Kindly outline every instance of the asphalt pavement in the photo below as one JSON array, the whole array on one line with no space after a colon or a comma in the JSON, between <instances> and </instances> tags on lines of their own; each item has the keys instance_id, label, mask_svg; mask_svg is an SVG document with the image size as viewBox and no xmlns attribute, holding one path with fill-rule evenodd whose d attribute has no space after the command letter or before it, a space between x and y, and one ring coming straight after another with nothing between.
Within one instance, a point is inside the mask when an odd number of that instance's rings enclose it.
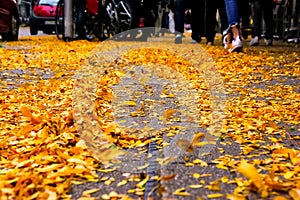
<instances>
[{"instance_id":1,"label":"asphalt pavement","mask_svg":"<svg viewBox=\"0 0 300 200\"><path fill-rule=\"evenodd\" d=\"M29 26L24 26L26 27L20 27L19 32L19 36L31 36L30 31L30 30ZM38 35L37 33L38 36L43 36L44 34L44 36L48 35L42 32L43 31L38 31Z\"/></svg>"}]
</instances>

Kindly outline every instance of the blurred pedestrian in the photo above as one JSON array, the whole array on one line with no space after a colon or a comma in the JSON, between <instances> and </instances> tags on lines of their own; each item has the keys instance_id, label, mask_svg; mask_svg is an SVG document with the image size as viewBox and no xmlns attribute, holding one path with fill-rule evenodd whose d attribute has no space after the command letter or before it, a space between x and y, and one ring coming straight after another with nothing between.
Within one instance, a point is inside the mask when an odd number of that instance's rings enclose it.
<instances>
[{"instance_id":1,"label":"blurred pedestrian","mask_svg":"<svg viewBox=\"0 0 300 200\"><path fill-rule=\"evenodd\" d=\"M168 6L168 4L166 0L160 0L158 1L157 12L157 17L155 23L155 36L159 36L160 32L162 35L163 36L166 31L167 30L169 25L168 21L169 17L168 18L169 10L167 4Z\"/></svg>"},{"instance_id":2,"label":"blurred pedestrian","mask_svg":"<svg viewBox=\"0 0 300 200\"><path fill-rule=\"evenodd\" d=\"M157 19L158 15L158 9L159 1L157 0L143 0L142 3L143 4L142 8L140 8L143 13L140 14L143 15L144 15L144 27L151 27L151 28L155 27L155 23Z\"/></svg>"},{"instance_id":3,"label":"blurred pedestrian","mask_svg":"<svg viewBox=\"0 0 300 200\"><path fill-rule=\"evenodd\" d=\"M261 39L262 31L262 18L264 19L265 29L265 44L268 46L272 46L273 36L273 8L274 0L253 0L252 5L252 12L253 24L252 35L252 39L250 42L250 46L255 46L259 45L259 40Z\"/></svg>"},{"instance_id":4,"label":"blurred pedestrian","mask_svg":"<svg viewBox=\"0 0 300 200\"><path fill-rule=\"evenodd\" d=\"M163 36L169 28L169 15L170 9L168 3L168 1L166 0L163 3L164 11L162 17L162 22L161 26L163 30L162 33Z\"/></svg>"},{"instance_id":5,"label":"blurred pedestrian","mask_svg":"<svg viewBox=\"0 0 300 200\"><path fill-rule=\"evenodd\" d=\"M227 51L231 52L238 52L242 51L243 46L239 22L240 21L239 8L238 0L225 0L226 10L229 26L223 33L223 40L224 48L229 50Z\"/></svg>"},{"instance_id":6,"label":"blurred pedestrian","mask_svg":"<svg viewBox=\"0 0 300 200\"><path fill-rule=\"evenodd\" d=\"M191 35L192 41L190 42L195 43L200 43L201 41L201 37L204 36L204 30L205 26L204 22L205 16L205 0L173 0L174 2L174 7L173 5L174 10L175 30L176 33L175 38L175 43L179 44L182 43L182 39L184 31L184 26L185 22L186 12L189 7L191 10L191 27L192 33Z\"/></svg>"},{"instance_id":7,"label":"blurred pedestrian","mask_svg":"<svg viewBox=\"0 0 300 200\"><path fill-rule=\"evenodd\" d=\"M216 0L214 1L210 0L206 0L206 10L205 21L206 39L207 39L206 43L207 45L211 45L214 43L214 39L216 34L216 27L217 23L216 18L217 11L218 11L221 23L221 25L220 29L221 33L228 27L228 21L226 13L225 3L224 0Z\"/></svg>"}]
</instances>

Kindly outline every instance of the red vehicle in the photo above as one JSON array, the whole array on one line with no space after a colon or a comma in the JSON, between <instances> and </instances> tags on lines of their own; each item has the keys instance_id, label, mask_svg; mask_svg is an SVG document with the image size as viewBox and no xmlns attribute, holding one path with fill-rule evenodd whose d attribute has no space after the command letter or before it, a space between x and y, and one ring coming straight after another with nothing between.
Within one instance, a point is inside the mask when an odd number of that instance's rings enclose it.
<instances>
[{"instance_id":1,"label":"red vehicle","mask_svg":"<svg viewBox=\"0 0 300 200\"><path fill-rule=\"evenodd\" d=\"M38 32L40 30L47 34L51 34L55 32L55 25L56 7L59 0L37 0L35 4L34 5L32 13L29 19L30 31L31 35L36 35Z\"/></svg>"},{"instance_id":2,"label":"red vehicle","mask_svg":"<svg viewBox=\"0 0 300 200\"><path fill-rule=\"evenodd\" d=\"M18 35L20 22L18 8L15 0L0 0L0 34L2 38L3 41L17 41L18 39Z\"/></svg>"}]
</instances>

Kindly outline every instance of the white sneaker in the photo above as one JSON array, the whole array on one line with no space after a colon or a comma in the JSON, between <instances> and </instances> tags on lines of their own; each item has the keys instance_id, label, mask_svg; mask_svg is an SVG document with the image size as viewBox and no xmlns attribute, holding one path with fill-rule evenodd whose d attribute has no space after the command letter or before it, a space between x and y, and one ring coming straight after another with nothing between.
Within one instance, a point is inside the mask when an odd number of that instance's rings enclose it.
<instances>
[{"instance_id":1,"label":"white sneaker","mask_svg":"<svg viewBox=\"0 0 300 200\"><path fill-rule=\"evenodd\" d=\"M231 49L228 50L231 52L241 52L243 47L242 41L240 37L238 37L232 41L232 45Z\"/></svg>"},{"instance_id":2,"label":"white sneaker","mask_svg":"<svg viewBox=\"0 0 300 200\"><path fill-rule=\"evenodd\" d=\"M227 48L229 52L241 52L243 47L242 40L240 34L240 29L238 24L234 24L230 25L229 29L225 30L223 33L223 41L224 47L226 50ZM236 36L235 40L234 37L234 36Z\"/></svg>"},{"instance_id":3,"label":"white sneaker","mask_svg":"<svg viewBox=\"0 0 300 200\"><path fill-rule=\"evenodd\" d=\"M250 46L257 46L259 44L259 40L258 36L256 36L253 38L252 39L250 42Z\"/></svg>"}]
</instances>

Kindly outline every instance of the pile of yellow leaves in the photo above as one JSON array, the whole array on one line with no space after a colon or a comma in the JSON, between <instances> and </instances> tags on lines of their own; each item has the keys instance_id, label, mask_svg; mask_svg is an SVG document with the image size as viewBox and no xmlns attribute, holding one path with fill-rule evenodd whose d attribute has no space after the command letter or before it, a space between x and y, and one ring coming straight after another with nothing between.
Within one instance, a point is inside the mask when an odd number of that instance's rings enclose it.
<instances>
[{"instance_id":1,"label":"pile of yellow leaves","mask_svg":"<svg viewBox=\"0 0 300 200\"><path fill-rule=\"evenodd\" d=\"M290 135L287 130L293 131L299 133L299 125L295 130L300 121L300 96L297 82L289 83L295 76L299 83L300 67L300 49L294 49L280 46L268 49L263 47L255 49L245 49L243 54L229 54L223 51L217 50L214 47L206 49L214 59L220 72L224 77L224 83L227 90L227 116L222 132L240 144L241 152L240 156L225 155L216 160L215 163L225 169L230 169L240 173L245 176L248 180L237 178L234 181L238 186L235 190L233 195L228 195L228 199L245 199L249 192L252 191L259 193L263 199L271 195L278 200L291 199L295 200L300 198L300 180L298 175L300 171L300 151L292 148L293 144L299 145L299 135ZM287 124L286 128L279 126L279 123Z\"/></svg>"},{"instance_id":2,"label":"pile of yellow leaves","mask_svg":"<svg viewBox=\"0 0 300 200\"><path fill-rule=\"evenodd\" d=\"M138 48L128 52L120 58L121 59L116 62L120 69L116 71L116 66L109 66L105 68L105 76L102 76L99 81L96 94L97 98L95 102L96 106L98 121L106 136L111 142L123 148L127 148L147 145L151 140L147 137L141 137L141 133L136 135L130 132L135 132L135 130L124 130L115 124L112 110L109 106L113 100L113 91L112 86L120 81L119 80L125 73L127 67L134 66L157 64L154 66L160 65L172 68L180 73L193 84L193 86L197 91L199 96L201 96L198 101L201 106L198 112L201 117L198 123L204 126L209 126L210 122L210 102L208 92L207 93L208 88L203 78L200 70L193 66L185 59L180 56L180 53L175 54L175 53L162 48ZM139 108L137 105L137 101L131 100L122 102L123 106L137 107L137 111L131 112L131 117L143 116L147 106L143 103ZM163 112L161 117L166 123L173 116L176 111L172 109L170 109ZM174 93L168 94L167 90L162 92L161 98L172 98L176 95ZM162 71L161 76L168 76L163 73L169 74L171 72ZM162 137L157 137L156 140L162 141ZM145 76L144 78L146 82L150 77ZM150 135L150 132L142 134ZM142 77L141 83L144 81ZM147 132L146 128L144 131Z\"/></svg>"},{"instance_id":3,"label":"pile of yellow leaves","mask_svg":"<svg viewBox=\"0 0 300 200\"><path fill-rule=\"evenodd\" d=\"M86 143L81 140L73 123L72 96L74 81L71 77L79 68L90 53L99 43L84 41L77 41L66 43L58 40L53 36L45 37L23 37L19 42L5 43L0 50L0 92L0 199L47 199L70 198L69 192L71 185L86 181L98 181L97 171L99 163L87 149ZM228 194L227 198L232 200L243 199L251 192L258 192L264 199L273 194L276 200L290 199L295 200L300 199L300 180L298 175L300 171L300 151L286 146L284 140L298 141L299 136L290 136L287 131L278 125L281 121L296 128L300 121L300 97L297 86L284 82L263 87L253 87L271 81L279 76L290 77L300 77L300 62L299 49L295 52L281 50L271 51L264 49L245 49L243 53L228 54L221 46L203 47L212 56L223 79L225 88L228 95L226 105L226 117L222 132L222 138L229 137L239 144L241 148L241 155L235 156L225 154L214 161L217 167L242 174L245 178L236 178L228 182L238 184L233 194ZM208 89L199 77L199 71L189 68L180 68L179 71L198 88L200 92ZM142 141L134 137L130 138L121 133L117 136L123 140L116 142L112 135L110 140L121 146L146 145L148 141ZM111 95L109 90L96 91L104 98L97 101L99 122L103 114L109 115L110 110L101 110L103 104L109 102ZM126 59L130 59L138 64L146 64L136 56L137 52L129 52ZM200 121L202 125L209 125L209 112L205 108L201 114L205 117ZM209 96L203 95L202 104L209 104ZM103 127L109 134L117 127ZM176 67L178 62L169 62L171 67ZM186 196L185 189L176 192ZM180 63L185 67L189 65L180 59ZM13 76L10 75L15 70L22 70ZM221 193L208 198L223 197ZM155 52L156 56L161 56L163 52ZM134 106L134 102L126 102L126 104ZM110 77L104 77L103 81L108 81ZM265 156L264 160L260 160L259 156ZM146 52L138 52L141 56ZM132 113L137 115L142 113ZM115 194L110 195L114 198Z\"/></svg>"},{"instance_id":4,"label":"pile of yellow leaves","mask_svg":"<svg viewBox=\"0 0 300 200\"><path fill-rule=\"evenodd\" d=\"M79 181L86 180L90 181L97 180L96 169L99 165L86 149L86 145L78 136L72 120L72 97L73 81L68 78L79 67L86 56L97 44L83 41L67 43L57 40L53 37L34 37L29 39L25 37L18 42L4 44L4 48L0 48L0 70L8 73L9 70L26 70L30 73L11 78L7 76L1 79L0 112L0 199L49 199L68 198L67 193L71 185ZM51 76L48 80L41 76L51 72ZM20 85L14 89L7 89L11 85ZM18 79L24 79L25 83L18 83ZM38 69L42 73L35 73ZM29 80L38 80L35 83Z\"/></svg>"}]
</instances>

